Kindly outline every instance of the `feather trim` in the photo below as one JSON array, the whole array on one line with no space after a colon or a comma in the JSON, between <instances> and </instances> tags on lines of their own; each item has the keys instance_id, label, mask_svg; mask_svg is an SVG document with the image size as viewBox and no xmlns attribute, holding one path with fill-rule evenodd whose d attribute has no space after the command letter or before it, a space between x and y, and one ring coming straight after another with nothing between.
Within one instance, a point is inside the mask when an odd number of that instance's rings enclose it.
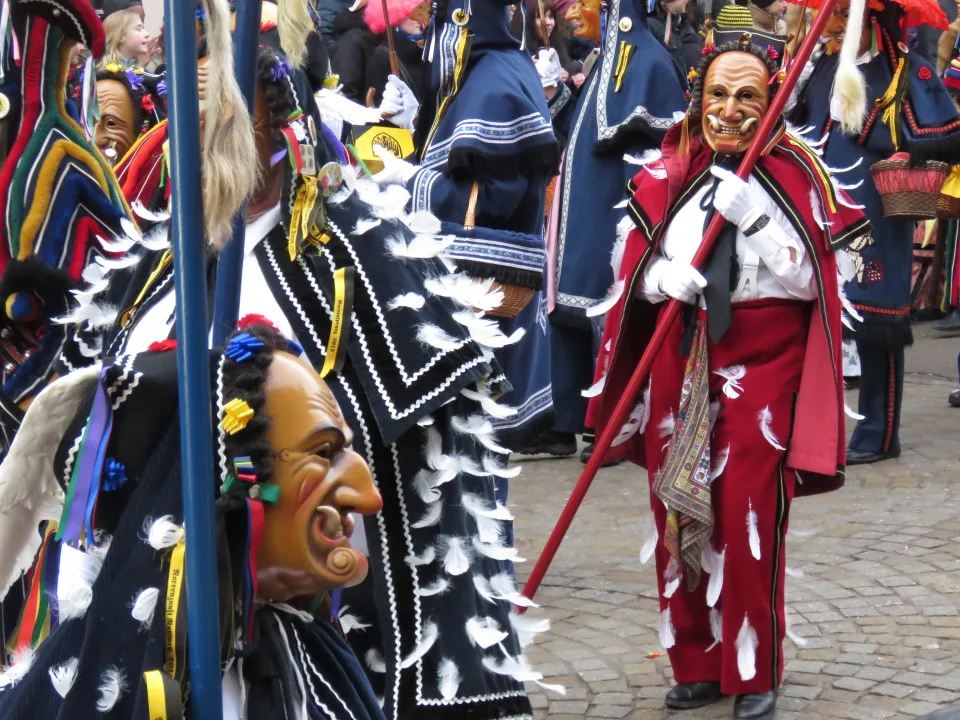
<instances>
[{"instance_id":1,"label":"feather trim","mask_svg":"<svg viewBox=\"0 0 960 720\"><path fill-rule=\"evenodd\" d=\"M425 513L419 520L411 524L411 528L421 529L435 525L439 522L442 512L442 501L439 500L428 505Z\"/></svg>"},{"instance_id":2,"label":"feather trim","mask_svg":"<svg viewBox=\"0 0 960 720\"><path fill-rule=\"evenodd\" d=\"M22 680L28 673L35 659L35 654L33 649L27 649L14 652L11 665L4 667L2 672L0 672L0 689L14 686Z\"/></svg>"},{"instance_id":3,"label":"feather trim","mask_svg":"<svg viewBox=\"0 0 960 720\"><path fill-rule=\"evenodd\" d=\"M516 635L521 648L526 647L531 644L538 635L548 632L551 626L549 618L541 618L535 617L530 614L520 614L512 611L509 615L509 621Z\"/></svg>"},{"instance_id":4,"label":"feather trim","mask_svg":"<svg viewBox=\"0 0 960 720\"><path fill-rule=\"evenodd\" d=\"M502 467L497 458L489 456L484 456L482 460L482 466L485 474L506 479L510 479L518 477L522 471L522 467L516 466L509 468Z\"/></svg>"},{"instance_id":5,"label":"feather trim","mask_svg":"<svg viewBox=\"0 0 960 720\"><path fill-rule=\"evenodd\" d=\"M418 341L433 348L444 351L454 351L465 345L467 341L462 339L456 338L450 335L437 326L430 324L424 324L419 327L417 334Z\"/></svg>"},{"instance_id":6,"label":"feather trim","mask_svg":"<svg viewBox=\"0 0 960 720\"><path fill-rule=\"evenodd\" d=\"M361 621L359 617L348 612L350 608L348 605L343 605L338 614L338 620L342 631L344 635L348 634L355 631L361 632L371 627L371 625Z\"/></svg>"},{"instance_id":7,"label":"feather trim","mask_svg":"<svg viewBox=\"0 0 960 720\"><path fill-rule=\"evenodd\" d=\"M756 677L756 650L758 646L758 640L756 632L750 625L747 614L745 614L743 623L736 639L737 661L738 669L742 680L746 682Z\"/></svg>"},{"instance_id":8,"label":"feather trim","mask_svg":"<svg viewBox=\"0 0 960 720\"><path fill-rule=\"evenodd\" d=\"M711 470L709 478L709 482L711 483L721 476L724 471L729 458L731 445L728 445L717 454L716 461Z\"/></svg>"},{"instance_id":9,"label":"feather trim","mask_svg":"<svg viewBox=\"0 0 960 720\"><path fill-rule=\"evenodd\" d=\"M642 564L647 564L654 553L659 537L655 516L651 513L648 514L645 522L646 528L644 542L640 552L640 560Z\"/></svg>"},{"instance_id":10,"label":"feather trim","mask_svg":"<svg viewBox=\"0 0 960 720\"><path fill-rule=\"evenodd\" d=\"M420 498L426 505L430 505L440 500L442 496L440 491L435 488L433 480L433 474L428 470L420 470L415 477L413 483L415 491Z\"/></svg>"},{"instance_id":11,"label":"feather trim","mask_svg":"<svg viewBox=\"0 0 960 720\"><path fill-rule=\"evenodd\" d=\"M417 310L421 309L425 304L425 298L417 293L413 292L409 292L402 295L398 295L388 302L387 306L388 310L395 310L401 308L407 308Z\"/></svg>"},{"instance_id":12,"label":"feather trim","mask_svg":"<svg viewBox=\"0 0 960 720\"><path fill-rule=\"evenodd\" d=\"M852 419L857 421L864 420L865 416L858 413L848 406L849 405L844 404L844 410L846 415Z\"/></svg>"},{"instance_id":13,"label":"feather trim","mask_svg":"<svg viewBox=\"0 0 960 720\"><path fill-rule=\"evenodd\" d=\"M719 369L714 371L715 374L725 379L726 383L722 386L722 390L725 396L731 399L738 399L743 392L743 388L739 381L745 377L747 371L744 365L735 365L728 367Z\"/></svg>"},{"instance_id":14,"label":"feather trim","mask_svg":"<svg viewBox=\"0 0 960 720\"><path fill-rule=\"evenodd\" d=\"M460 538L452 536L441 536L440 541L442 546L445 547L443 563L444 570L448 575L457 576L464 574L469 570L470 564L470 550Z\"/></svg>"},{"instance_id":15,"label":"feather trim","mask_svg":"<svg viewBox=\"0 0 960 720\"><path fill-rule=\"evenodd\" d=\"M448 658L444 658L441 662L438 668L438 686L442 697L447 701L451 701L456 697L461 680L461 676L457 666L454 661Z\"/></svg>"},{"instance_id":16,"label":"feather trim","mask_svg":"<svg viewBox=\"0 0 960 720\"><path fill-rule=\"evenodd\" d=\"M626 422L622 427L612 442L610 447L616 447L626 442L636 435L644 433L650 417L649 390L644 390L644 399L635 405Z\"/></svg>"},{"instance_id":17,"label":"feather trim","mask_svg":"<svg viewBox=\"0 0 960 720\"><path fill-rule=\"evenodd\" d=\"M146 588L137 594L132 603L131 616L140 623L143 631L149 630L154 618L159 592L159 588Z\"/></svg>"},{"instance_id":18,"label":"feather trim","mask_svg":"<svg viewBox=\"0 0 960 720\"><path fill-rule=\"evenodd\" d=\"M465 388L461 391L461 395L480 404L485 413L497 419L505 419L517 415L517 409L496 402L489 394Z\"/></svg>"},{"instance_id":19,"label":"feather trim","mask_svg":"<svg viewBox=\"0 0 960 720\"><path fill-rule=\"evenodd\" d=\"M613 284L604 299L586 309L586 317L596 317L604 315L610 311L617 303L620 299L625 289L625 281L617 279Z\"/></svg>"},{"instance_id":20,"label":"feather trim","mask_svg":"<svg viewBox=\"0 0 960 720\"><path fill-rule=\"evenodd\" d=\"M675 416L671 410L661 421L658 425L659 434L661 438L666 438L673 435L675 427Z\"/></svg>"},{"instance_id":21,"label":"feather trim","mask_svg":"<svg viewBox=\"0 0 960 720\"><path fill-rule=\"evenodd\" d=\"M501 330L497 321L485 318L472 311L464 310L453 314L453 319L468 329L472 339L479 344L494 349L499 349L519 342L525 334L525 328L518 328L509 336L505 335Z\"/></svg>"},{"instance_id":22,"label":"feather trim","mask_svg":"<svg viewBox=\"0 0 960 720\"><path fill-rule=\"evenodd\" d=\"M542 682L544 675L532 669L526 659L522 655L516 659L508 656L502 660L497 660L485 656L482 661L485 668L492 673L510 677L518 683L533 682L542 688L549 691L564 695L566 691L562 685L548 684Z\"/></svg>"},{"instance_id":23,"label":"feather trim","mask_svg":"<svg viewBox=\"0 0 960 720\"><path fill-rule=\"evenodd\" d=\"M714 607L711 607L709 615L711 629L711 633L713 638L713 643L707 648L705 652L709 652L720 643L722 642L722 617L721 612Z\"/></svg>"},{"instance_id":24,"label":"feather trim","mask_svg":"<svg viewBox=\"0 0 960 720\"><path fill-rule=\"evenodd\" d=\"M600 379L588 388L581 391L581 396L585 398L593 398L599 396L603 391L606 381L606 375L603 375Z\"/></svg>"},{"instance_id":25,"label":"feather trim","mask_svg":"<svg viewBox=\"0 0 960 720\"><path fill-rule=\"evenodd\" d=\"M504 295L502 290L494 290L494 282L493 278L479 279L474 278L462 273L456 273L434 278L429 278L424 281L424 288L433 295L450 299L464 307L486 312L494 310L503 303Z\"/></svg>"},{"instance_id":26,"label":"feather trim","mask_svg":"<svg viewBox=\"0 0 960 720\"><path fill-rule=\"evenodd\" d=\"M661 613L659 635L661 644L664 649L671 649L675 644L675 632L672 620L671 608L668 605Z\"/></svg>"},{"instance_id":27,"label":"feather trim","mask_svg":"<svg viewBox=\"0 0 960 720\"><path fill-rule=\"evenodd\" d=\"M445 593L450 588L450 581L445 578L439 578L434 582L427 586L416 588L416 594L421 597L426 597L438 595Z\"/></svg>"},{"instance_id":28,"label":"feather trim","mask_svg":"<svg viewBox=\"0 0 960 720\"><path fill-rule=\"evenodd\" d=\"M658 149L646 150L642 155L636 155L624 154L623 161L626 163L642 167L657 161L661 159L662 155L661 151Z\"/></svg>"},{"instance_id":29,"label":"feather trim","mask_svg":"<svg viewBox=\"0 0 960 720\"><path fill-rule=\"evenodd\" d=\"M136 215L145 221L156 224L163 223L169 220L171 216L169 212L154 212L150 210L137 199L132 203L131 208Z\"/></svg>"},{"instance_id":30,"label":"feather trim","mask_svg":"<svg viewBox=\"0 0 960 720\"><path fill-rule=\"evenodd\" d=\"M531 608L539 607L539 605L519 592L511 575L505 572L496 574L490 578L487 585L494 600L504 600L518 607Z\"/></svg>"},{"instance_id":31,"label":"feather trim","mask_svg":"<svg viewBox=\"0 0 960 720\"><path fill-rule=\"evenodd\" d=\"M405 224L415 233L426 235L439 235L441 231L441 222L437 216L430 212L425 210L420 210L407 215L404 219Z\"/></svg>"},{"instance_id":32,"label":"feather trim","mask_svg":"<svg viewBox=\"0 0 960 720\"><path fill-rule=\"evenodd\" d=\"M483 649L487 649L500 643L510 635L503 631L499 625L494 619L489 617L473 616L466 621L465 628L468 636L473 644Z\"/></svg>"},{"instance_id":33,"label":"feather trim","mask_svg":"<svg viewBox=\"0 0 960 720\"><path fill-rule=\"evenodd\" d=\"M785 609L785 634L796 646L802 648L808 646L808 640L805 638L796 634L792 629L792 616L788 609Z\"/></svg>"},{"instance_id":34,"label":"feather trim","mask_svg":"<svg viewBox=\"0 0 960 720\"><path fill-rule=\"evenodd\" d=\"M724 579L725 555L726 548L718 554L709 540L703 544L701 555L701 564L703 568L710 576L706 593L706 602L708 607L714 608L721 594Z\"/></svg>"},{"instance_id":35,"label":"feather trim","mask_svg":"<svg viewBox=\"0 0 960 720\"><path fill-rule=\"evenodd\" d=\"M525 562L525 559L518 555L518 551L514 548L503 545L501 542L493 543L481 543L478 538L473 538L472 541L473 548L482 555L496 560L509 561L516 563Z\"/></svg>"},{"instance_id":36,"label":"feather trim","mask_svg":"<svg viewBox=\"0 0 960 720\"><path fill-rule=\"evenodd\" d=\"M403 659L399 665L400 669L405 669L411 667L427 654L438 638L439 632L437 625L433 621L428 621L423 627L420 641L417 646L407 657Z\"/></svg>"},{"instance_id":37,"label":"feather trim","mask_svg":"<svg viewBox=\"0 0 960 720\"><path fill-rule=\"evenodd\" d=\"M664 587L663 596L668 599L672 598L678 588L680 584L680 578L676 576L673 580L666 582Z\"/></svg>"},{"instance_id":38,"label":"feather trim","mask_svg":"<svg viewBox=\"0 0 960 720\"><path fill-rule=\"evenodd\" d=\"M748 500L747 524L749 544L752 556L757 560L761 560L761 552L760 539L758 529L758 517L752 506L752 500Z\"/></svg>"},{"instance_id":39,"label":"feather trim","mask_svg":"<svg viewBox=\"0 0 960 720\"><path fill-rule=\"evenodd\" d=\"M120 669L115 666L110 666L101 674L101 682L98 690L99 696L96 704L98 712L105 713L110 712L118 702L121 695L127 688L125 673Z\"/></svg>"},{"instance_id":40,"label":"feather trim","mask_svg":"<svg viewBox=\"0 0 960 720\"><path fill-rule=\"evenodd\" d=\"M417 567L432 564L436 558L436 549L432 546L428 546L422 554L418 556L412 553L404 558L404 562L413 567Z\"/></svg>"},{"instance_id":41,"label":"feather trim","mask_svg":"<svg viewBox=\"0 0 960 720\"><path fill-rule=\"evenodd\" d=\"M758 415L759 422L761 431L766 441L777 450L782 451L787 450L780 443L772 428L772 413L767 405Z\"/></svg>"},{"instance_id":42,"label":"feather trim","mask_svg":"<svg viewBox=\"0 0 960 720\"><path fill-rule=\"evenodd\" d=\"M61 664L50 667L48 671L51 682L56 692L61 698L65 698L72 688L76 680L78 667L78 658L74 657L69 659Z\"/></svg>"},{"instance_id":43,"label":"feather trim","mask_svg":"<svg viewBox=\"0 0 960 720\"><path fill-rule=\"evenodd\" d=\"M368 217L359 219L356 224L354 230L350 233L356 236L360 236L381 225L383 221L378 218L370 218Z\"/></svg>"},{"instance_id":44,"label":"feather trim","mask_svg":"<svg viewBox=\"0 0 960 720\"><path fill-rule=\"evenodd\" d=\"M168 515L154 520L150 518L145 519L144 530L146 534L146 542L157 551L171 548L179 542L184 536L184 529L175 523L172 516Z\"/></svg>"},{"instance_id":45,"label":"feather trim","mask_svg":"<svg viewBox=\"0 0 960 720\"><path fill-rule=\"evenodd\" d=\"M400 259L423 259L434 258L438 256L453 243L454 238L449 236L439 240L429 235L417 235L409 243L405 241L402 234L395 234L387 239L387 249L393 257Z\"/></svg>"},{"instance_id":46,"label":"feather trim","mask_svg":"<svg viewBox=\"0 0 960 720\"><path fill-rule=\"evenodd\" d=\"M472 435L485 447L493 452L508 456L511 451L496 444L494 439L495 433L492 423L480 415L473 415L465 418L461 416L452 416L451 423L453 430L461 434Z\"/></svg>"},{"instance_id":47,"label":"feather trim","mask_svg":"<svg viewBox=\"0 0 960 720\"><path fill-rule=\"evenodd\" d=\"M386 667L383 656L379 651L374 648L370 648L364 656L364 661L368 668L374 673L383 674L386 672Z\"/></svg>"}]
</instances>

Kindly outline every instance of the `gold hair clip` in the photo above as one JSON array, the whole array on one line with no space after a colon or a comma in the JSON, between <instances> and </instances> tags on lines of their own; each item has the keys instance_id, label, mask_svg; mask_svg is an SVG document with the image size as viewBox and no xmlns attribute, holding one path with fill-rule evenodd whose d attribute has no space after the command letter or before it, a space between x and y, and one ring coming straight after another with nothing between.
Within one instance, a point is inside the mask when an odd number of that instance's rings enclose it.
<instances>
[{"instance_id":1,"label":"gold hair clip","mask_svg":"<svg viewBox=\"0 0 960 720\"><path fill-rule=\"evenodd\" d=\"M224 417L219 426L229 435L233 435L245 429L254 415L253 409L243 400L239 398L235 398L224 406Z\"/></svg>"}]
</instances>

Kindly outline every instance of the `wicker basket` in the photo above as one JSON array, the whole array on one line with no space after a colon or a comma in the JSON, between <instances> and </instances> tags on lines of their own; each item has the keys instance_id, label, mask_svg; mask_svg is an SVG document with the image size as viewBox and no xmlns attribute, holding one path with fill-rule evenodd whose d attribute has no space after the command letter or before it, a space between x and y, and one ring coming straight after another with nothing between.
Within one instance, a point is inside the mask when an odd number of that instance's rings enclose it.
<instances>
[{"instance_id":1,"label":"wicker basket","mask_svg":"<svg viewBox=\"0 0 960 720\"><path fill-rule=\"evenodd\" d=\"M509 284L494 283L490 291L503 291L503 301L497 308L486 312L486 316L498 318L512 318L521 312L533 299L536 291L531 288ZM476 226L476 210L479 194L479 184L475 181L472 187L464 222L464 229L471 230Z\"/></svg>"},{"instance_id":2,"label":"wicker basket","mask_svg":"<svg viewBox=\"0 0 960 720\"><path fill-rule=\"evenodd\" d=\"M929 161L911 166L908 153L899 152L886 159L873 164L870 168L874 182L882 199L885 216L916 220L932 219L937 217L941 188L951 169L949 164L937 161Z\"/></svg>"}]
</instances>

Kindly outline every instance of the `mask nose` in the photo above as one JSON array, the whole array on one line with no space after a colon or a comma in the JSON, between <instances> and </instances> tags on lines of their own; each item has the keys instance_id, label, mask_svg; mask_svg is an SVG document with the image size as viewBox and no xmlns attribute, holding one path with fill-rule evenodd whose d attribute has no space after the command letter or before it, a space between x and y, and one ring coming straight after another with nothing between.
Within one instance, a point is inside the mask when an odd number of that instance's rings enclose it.
<instances>
[{"instance_id":1,"label":"mask nose","mask_svg":"<svg viewBox=\"0 0 960 720\"><path fill-rule=\"evenodd\" d=\"M733 97L728 97L724 104L721 117L725 122L734 122L737 118L738 112L736 99Z\"/></svg>"},{"instance_id":2,"label":"mask nose","mask_svg":"<svg viewBox=\"0 0 960 720\"><path fill-rule=\"evenodd\" d=\"M381 510L383 503L382 498L374 485L372 476L367 465L357 453L347 450L342 455L329 472L328 479L333 481L337 486L333 496L335 503L341 508L348 508L352 511L365 515L373 514Z\"/></svg>"}]
</instances>

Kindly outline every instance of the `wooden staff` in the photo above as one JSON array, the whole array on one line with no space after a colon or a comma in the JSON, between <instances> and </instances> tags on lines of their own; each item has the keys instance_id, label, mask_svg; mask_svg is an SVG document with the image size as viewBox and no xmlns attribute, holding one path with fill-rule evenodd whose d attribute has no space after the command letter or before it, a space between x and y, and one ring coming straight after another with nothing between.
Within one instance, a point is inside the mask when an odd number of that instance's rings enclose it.
<instances>
[{"instance_id":1,"label":"wooden staff","mask_svg":"<svg viewBox=\"0 0 960 720\"><path fill-rule=\"evenodd\" d=\"M393 29L390 18L387 0L381 0L386 26L385 32L388 45L389 54L388 54L391 71L391 73L399 78L399 65L394 42Z\"/></svg>"},{"instance_id":2,"label":"wooden staff","mask_svg":"<svg viewBox=\"0 0 960 720\"><path fill-rule=\"evenodd\" d=\"M672 324L676 321L683 303L671 298L661 314L651 339L605 427L597 440L593 453L563 510L521 594L529 598L533 598L598 471L602 467L607 452L625 420L648 377L653 360L663 343ZM781 87L774 98L737 170L737 175L742 181L748 178L775 124L781 117L784 107L838 0L823 0L819 12L788 70ZM703 239L691 263L696 268L703 267L725 221L721 213L715 213L704 234Z\"/></svg>"}]
</instances>

